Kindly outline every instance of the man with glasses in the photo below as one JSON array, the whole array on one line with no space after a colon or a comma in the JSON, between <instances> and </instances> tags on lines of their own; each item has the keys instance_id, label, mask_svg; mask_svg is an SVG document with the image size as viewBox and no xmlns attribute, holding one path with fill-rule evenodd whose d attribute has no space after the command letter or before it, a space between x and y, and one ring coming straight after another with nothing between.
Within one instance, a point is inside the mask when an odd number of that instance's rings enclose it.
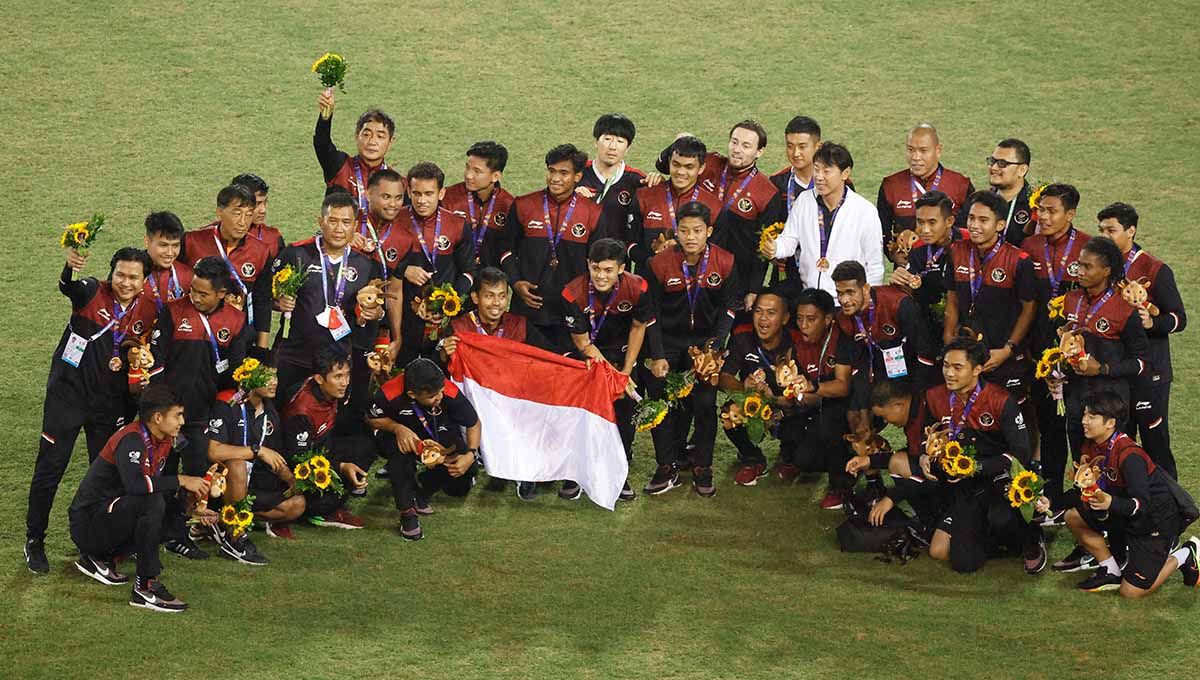
<instances>
[{"instance_id":1,"label":"man with glasses","mask_svg":"<svg viewBox=\"0 0 1200 680\"><path fill-rule=\"evenodd\" d=\"M1031 160L1031 154L1028 145L1016 138L1008 138L999 142L991 155L985 160L988 167L988 180L992 191L997 193L1006 201L1005 211L1006 219L1003 229L1004 239L1019 247L1026 236L1032 234L1036 225L1032 218L1032 211L1029 205L1029 195L1031 188L1026 179Z\"/></svg>"}]
</instances>

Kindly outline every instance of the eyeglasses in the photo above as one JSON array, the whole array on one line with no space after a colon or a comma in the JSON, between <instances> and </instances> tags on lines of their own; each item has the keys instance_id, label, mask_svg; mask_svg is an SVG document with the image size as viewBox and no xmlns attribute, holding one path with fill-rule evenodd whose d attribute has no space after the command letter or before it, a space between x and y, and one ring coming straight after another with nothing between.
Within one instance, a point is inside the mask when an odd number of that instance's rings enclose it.
<instances>
[{"instance_id":1,"label":"eyeglasses","mask_svg":"<svg viewBox=\"0 0 1200 680\"><path fill-rule=\"evenodd\" d=\"M985 159L986 164L990 167L994 165L998 166L1002 170L1012 165L1025 164L1021 161L1011 161L1004 159L1000 159L990 156Z\"/></svg>"}]
</instances>

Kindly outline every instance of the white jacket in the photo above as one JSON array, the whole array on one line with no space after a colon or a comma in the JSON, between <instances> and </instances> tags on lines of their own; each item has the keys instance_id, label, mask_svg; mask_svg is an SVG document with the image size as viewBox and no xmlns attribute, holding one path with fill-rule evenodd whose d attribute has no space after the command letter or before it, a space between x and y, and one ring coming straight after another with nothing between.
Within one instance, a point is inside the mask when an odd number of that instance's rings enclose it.
<instances>
[{"instance_id":1,"label":"white jacket","mask_svg":"<svg viewBox=\"0 0 1200 680\"><path fill-rule=\"evenodd\" d=\"M821 273L817 268L817 262L820 257L820 241L817 200L819 195L813 190L805 191L795 200L782 233L775 241L776 259L783 259L794 256L799 272L806 286L824 289L836 298L836 292L830 274L841 261L855 260L864 265L869 285L882 285L884 273L881 224L875 206L847 186L845 201L836 215L831 233L826 256L830 263L829 269Z\"/></svg>"}]
</instances>

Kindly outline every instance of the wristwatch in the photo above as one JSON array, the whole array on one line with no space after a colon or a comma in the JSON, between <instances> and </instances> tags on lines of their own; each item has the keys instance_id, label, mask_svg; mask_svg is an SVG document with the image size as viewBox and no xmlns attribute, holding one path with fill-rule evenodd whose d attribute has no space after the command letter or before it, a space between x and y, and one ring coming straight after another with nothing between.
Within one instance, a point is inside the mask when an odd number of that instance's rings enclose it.
<instances>
[{"instance_id":1,"label":"wristwatch","mask_svg":"<svg viewBox=\"0 0 1200 680\"><path fill-rule=\"evenodd\" d=\"M254 459L258 459L260 451L260 446L256 443L251 443L250 447Z\"/></svg>"}]
</instances>

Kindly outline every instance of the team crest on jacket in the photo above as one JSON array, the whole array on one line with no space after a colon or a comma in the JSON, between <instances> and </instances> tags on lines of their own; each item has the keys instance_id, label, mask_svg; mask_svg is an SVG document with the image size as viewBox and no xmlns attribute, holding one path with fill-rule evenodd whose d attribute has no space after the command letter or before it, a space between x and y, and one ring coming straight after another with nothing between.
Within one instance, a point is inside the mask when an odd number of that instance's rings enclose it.
<instances>
[{"instance_id":1,"label":"team crest on jacket","mask_svg":"<svg viewBox=\"0 0 1200 680\"><path fill-rule=\"evenodd\" d=\"M219 342L224 343L229 342L231 335L229 328L220 328L217 333L217 338Z\"/></svg>"},{"instance_id":2,"label":"team crest on jacket","mask_svg":"<svg viewBox=\"0 0 1200 680\"><path fill-rule=\"evenodd\" d=\"M979 416L979 421L982 427L992 427L995 423L994 417L989 413L985 412Z\"/></svg>"},{"instance_id":3,"label":"team crest on jacket","mask_svg":"<svg viewBox=\"0 0 1200 680\"><path fill-rule=\"evenodd\" d=\"M620 205L627 206L631 203L632 196L630 192L626 190L621 190L617 195L617 201Z\"/></svg>"},{"instance_id":4,"label":"team crest on jacket","mask_svg":"<svg viewBox=\"0 0 1200 680\"><path fill-rule=\"evenodd\" d=\"M266 418L264 426L264 432L266 436L271 436L274 432L274 428L270 419Z\"/></svg>"},{"instance_id":5,"label":"team crest on jacket","mask_svg":"<svg viewBox=\"0 0 1200 680\"><path fill-rule=\"evenodd\" d=\"M830 355L830 356L826 357L825 362L827 368L835 368L836 360L834 356Z\"/></svg>"},{"instance_id":6,"label":"team crest on jacket","mask_svg":"<svg viewBox=\"0 0 1200 680\"><path fill-rule=\"evenodd\" d=\"M709 285L713 287L719 286L723 280L719 273L715 272L711 272L708 276L706 280Z\"/></svg>"},{"instance_id":7,"label":"team crest on jacket","mask_svg":"<svg viewBox=\"0 0 1200 680\"><path fill-rule=\"evenodd\" d=\"M1106 318L1102 317L1096 322L1096 330L1101 333L1107 332L1110 328L1110 324Z\"/></svg>"},{"instance_id":8,"label":"team crest on jacket","mask_svg":"<svg viewBox=\"0 0 1200 680\"><path fill-rule=\"evenodd\" d=\"M257 270L254 264L250 262L246 262L241 265L240 271L243 277L249 278L255 276Z\"/></svg>"},{"instance_id":9,"label":"team crest on jacket","mask_svg":"<svg viewBox=\"0 0 1200 680\"><path fill-rule=\"evenodd\" d=\"M575 223L571 228L571 232L574 237L579 238L583 238L586 233L586 227L581 223Z\"/></svg>"},{"instance_id":10,"label":"team crest on jacket","mask_svg":"<svg viewBox=\"0 0 1200 680\"><path fill-rule=\"evenodd\" d=\"M132 333L139 336L143 333L144 329L144 324L142 320L137 320L132 324L131 329Z\"/></svg>"},{"instance_id":11,"label":"team crest on jacket","mask_svg":"<svg viewBox=\"0 0 1200 680\"><path fill-rule=\"evenodd\" d=\"M992 270L991 275L992 280L997 283L1001 283L1005 281L1007 276L1005 272L1002 268L997 268Z\"/></svg>"},{"instance_id":12,"label":"team crest on jacket","mask_svg":"<svg viewBox=\"0 0 1200 680\"><path fill-rule=\"evenodd\" d=\"M436 242L436 248L441 251L446 251L450 250L450 241L447 235L439 235Z\"/></svg>"},{"instance_id":13,"label":"team crest on jacket","mask_svg":"<svg viewBox=\"0 0 1200 680\"><path fill-rule=\"evenodd\" d=\"M897 331L896 327L889 324L883 324L882 329L885 335L895 335Z\"/></svg>"},{"instance_id":14,"label":"team crest on jacket","mask_svg":"<svg viewBox=\"0 0 1200 680\"><path fill-rule=\"evenodd\" d=\"M743 197L737 202L737 207L740 212L747 213L751 211L753 207L752 201L748 197Z\"/></svg>"},{"instance_id":15,"label":"team crest on jacket","mask_svg":"<svg viewBox=\"0 0 1200 680\"><path fill-rule=\"evenodd\" d=\"M628 301L623 301L617 305L617 310L622 313L627 313L633 309L633 304Z\"/></svg>"},{"instance_id":16,"label":"team crest on jacket","mask_svg":"<svg viewBox=\"0 0 1200 680\"><path fill-rule=\"evenodd\" d=\"M1072 277L1078 277L1079 271L1079 263L1077 260L1069 263L1067 270L1068 274Z\"/></svg>"},{"instance_id":17,"label":"team crest on jacket","mask_svg":"<svg viewBox=\"0 0 1200 680\"><path fill-rule=\"evenodd\" d=\"M1027 211L1022 209L1015 214L1014 219L1017 224L1023 225L1029 222L1030 218L1030 213Z\"/></svg>"},{"instance_id":18,"label":"team crest on jacket","mask_svg":"<svg viewBox=\"0 0 1200 680\"><path fill-rule=\"evenodd\" d=\"M193 328L190 323L187 317L184 317L181 321L177 328L178 332L188 333L193 331Z\"/></svg>"},{"instance_id":19,"label":"team crest on jacket","mask_svg":"<svg viewBox=\"0 0 1200 680\"><path fill-rule=\"evenodd\" d=\"M393 248L390 248L385 251L384 255L386 260L390 262L395 262L398 257L397 249Z\"/></svg>"},{"instance_id":20,"label":"team crest on jacket","mask_svg":"<svg viewBox=\"0 0 1200 680\"><path fill-rule=\"evenodd\" d=\"M354 282L357 280L358 274L356 267L346 267L344 278L349 282Z\"/></svg>"},{"instance_id":21,"label":"team crest on jacket","mask_svg":"<svg viewBox=\"0 0 1200 680\"><path fill-rule=\"evenodd\" d=\"M506 221L506 215L503 211L499 211L494 214L493 219L495 224L499 227L503 227Z\"/></svg>"}]
</instances>

